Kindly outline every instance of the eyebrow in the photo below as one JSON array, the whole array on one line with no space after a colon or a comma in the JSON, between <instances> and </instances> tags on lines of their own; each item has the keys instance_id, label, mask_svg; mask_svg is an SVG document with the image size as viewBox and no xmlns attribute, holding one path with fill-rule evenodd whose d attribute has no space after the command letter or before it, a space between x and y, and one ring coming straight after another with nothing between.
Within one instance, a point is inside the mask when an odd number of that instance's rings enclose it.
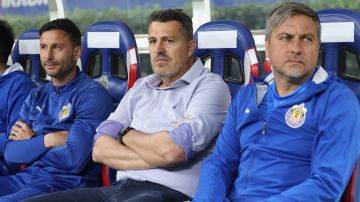
<instances>
[{"instance_id":1,"label":"eyebrow","mask_svg":"<svg viewBox=\"0 0 360 202\"><path fill-rule=\"evenodd\" d=\"M292 34L291 34L287 32L281 32L283 33L278 33L277 37L278 36L282 36L285 35L293 37L296 35ZM303 33L305 34L301 34L300 37L301 38L309 36L313 37L317 36L311 33Z\"/></svg>"}]
</instances>

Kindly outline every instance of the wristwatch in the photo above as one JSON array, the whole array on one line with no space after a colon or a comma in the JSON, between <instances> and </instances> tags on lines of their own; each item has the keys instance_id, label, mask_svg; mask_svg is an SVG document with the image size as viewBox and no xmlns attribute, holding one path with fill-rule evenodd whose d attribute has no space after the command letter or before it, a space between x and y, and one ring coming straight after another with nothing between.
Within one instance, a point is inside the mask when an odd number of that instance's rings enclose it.
<instances>
[{"instance_id":1,"label":"wristwatch","mask_svg":"<svg viewBox=\"0 0 360 202\"><path fill-rule=\"evenodd\" d=\"M127 134L129 131L135 129L131 127L128 127L124 129L119 136L119 143L123 144L124 145L125 145L123 141L123 136Z\"/></svg>"}]
</instances>

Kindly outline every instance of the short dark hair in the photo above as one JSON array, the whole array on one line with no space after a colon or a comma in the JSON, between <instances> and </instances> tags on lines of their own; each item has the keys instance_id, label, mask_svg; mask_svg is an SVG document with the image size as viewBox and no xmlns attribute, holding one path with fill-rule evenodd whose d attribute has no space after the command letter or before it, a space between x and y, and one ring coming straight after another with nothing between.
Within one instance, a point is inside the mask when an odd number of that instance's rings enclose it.
<instances>
[{"instance_id":1,"label":"short dark hair","mask_svg":"<svg viewBox=\"0 0 360 202\"><path fill-rule=\"evenodd\" d=\"M185 13L180 9L167 9L163 10L159 10L155 11L150 15L148 23L149 27L151 23L155 21L162 22L177 21L182 25L181 29L186 39L191 40L193 39L193 26L191 18Z\"/></svg>"},{"instance_id":2,"label":"short dark hair","mask_svg":"<svg viewBox=\"0 0 360 202\"><path fill-rule=\"evenodd\" d=\"M271 34L273 30L277 28L285 21L290 17L300 15L304 15L309 17L313 20L316 25L317 29L317 35L319 40L320 40L321 32L320 20L317 14L314 10L307 6L301 3L293 2L287 2L283 4L282 4L273 10L267 18L266 22L265 31L265 39L269 39Z\"/></svg>"},{"instance_id":3,"label":"short dark hair","mask_svg":"<svg viewBox=\"0 0 360 202\"><path fill-rule=\"evenodd\" d=\"M69 34L70 38L71 43L72 41L73 46L80 46L81 44L81 33L78 27L69 19L65 18L60 18L62 19L57 19L49 22L45 24L40 28L39 33L41 37L42 33L47 31L54 30L61 30Z\"/></svg>"},{"instance_id":4,"label":"short dark hair","mask_svg":"<svg viewBox=\"0 0 360 202\"><path fill-rule=\"evenodd\" d=\"M9 56L11 52L12 47L14 43L14 34L12 29L10 25L4 20L0 20L0 34L1 32L0 39L0 63L2 64L6 64Z\"/></svg>"}]
</instances>

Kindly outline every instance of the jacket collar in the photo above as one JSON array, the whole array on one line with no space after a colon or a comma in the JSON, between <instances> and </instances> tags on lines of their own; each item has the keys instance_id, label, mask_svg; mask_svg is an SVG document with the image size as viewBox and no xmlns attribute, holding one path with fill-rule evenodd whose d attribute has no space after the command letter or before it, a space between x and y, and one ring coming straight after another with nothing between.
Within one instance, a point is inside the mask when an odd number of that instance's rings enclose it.
<instances>
[{"instance_id":1,"label":"jacket collar","mask_svg":"<svg viewBox=\"0 0 360 202\"><path fill-rule=\"evenodd\" d=\"M14 63L14 64L8 67L2 75L0 75L0 76L4 76L12 72L17 71L22 71L22 72L24 71L22 66L18 63Z\"/></svg>"},{"instance_id":2,"label":"jacket collar","mask_svg":"<svg viewBox=\"0 0 360 202\"><path fill-rule=\"evenodd\" d=\"M85 77L86 77L86 75L80 71L79 67L77 67L76 70L76 74L74 78L69 82L63 86L54 86L51 81L50 83L49 81L49 83L54 91L57 93L61 93L67 91L69 89L73 88L73 86L74 86L81 80Z\"/></svg>"},{"instance_id":3,"label":"jacket collar","mask_svg":"<svg viewBox=\"0 0 360 202\"><path fill-rule=\"evenodd\" d=\"M305 93L302 93L294 99L293 98L292 103L300 102L307 98L312 96L317 93L323 91L327 88L330 79L329 75L323 67L319 66L315 68L315 71L311 78L311 82ZM273 83L275 78L274 77L273 73L272 72L264 78L260 80L254 84L254 88L256 88L256 101L257 105L259 105L264 97L267 91L269 86Z\"/></svg>"}]
</instances>

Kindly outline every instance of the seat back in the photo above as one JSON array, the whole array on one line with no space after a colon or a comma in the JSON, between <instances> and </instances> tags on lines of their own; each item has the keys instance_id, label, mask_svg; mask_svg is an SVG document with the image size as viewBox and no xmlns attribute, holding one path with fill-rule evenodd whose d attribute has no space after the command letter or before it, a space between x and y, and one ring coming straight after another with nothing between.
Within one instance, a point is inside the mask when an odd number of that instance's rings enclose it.
<instances>
[{"instance_id":1,"label":"seat back","mask_svg":"<svg viewBox=\"0 0 360 202\"><path fill-rule=\"evenodd\" d=\"M11 58L13 63L19 62L23 66L24 70L30 77L33 82L38 86L49 82L50 78L46 74L41 64L40 59L40 38L39 33L37 29L31 29L20 34L15 43L11 53Z\"/></svg>"},{"instance_id":2,"label":"seat back","mask_svg":"<svg viewBox=\"0 0 360 202\"><path fill-rule=\"evenodd\" d=\"M356 11L344 9L329 9L319 11L318 13L321 23L322 30L321 37L321 48L319 62L329 73L337 74L341 78L343 82L351 88L360 101L360 61L359 57L360 49L360 13Z\"/></svg>"},{"instance_id":3,"label":"seat back","mask_svg":"<svg viewBox=\"0 0 360 202\"><path fill-rule=\"evenodd\" d=\"M239 22L227 20L220 20L206 23L198 28L194 35L194 39L196 40L197 44L195 51L195 56L201 58L205 65L210 68L212 72L220 75L228 85L232 96L235 94L240 87L250 82L251 82L251 76L258 77L259 73L258 56L254 40L250 31L247 26Z\"/></svg>"},{"instance_id":4,"label":"seat back","mask_svg":"<svg viewBox=\"0 0 360 202\"><path fill-rule=\"evenodd\" d=\"M118 21L104 21L95 23L89 27L84 33L82 40L82 53L81 57L82 71L83 71L92 78L102 84L109 92L113 99L114 106L115 108L121 99L132 86L138 77L140 77L140 71L138 51L134 35L127 25Z\"/></svg>"},{"instance_id":5,"label":"seat back","mask_svg":"<svg viewBox=\"0 0 360 202\"><path fill-rule=\"evenodd\" d=\"M339 76L345 84L349 86L360 100L360 13L354 10L342 9L329 9L318 11L321 24L321 49L319 59L319 64L323 66L330 74L335 74ZM351 202L360 201L359 170L358 161L354 168L348 184L342 197L342 202Z\"/></svg>"}]
</instances>

